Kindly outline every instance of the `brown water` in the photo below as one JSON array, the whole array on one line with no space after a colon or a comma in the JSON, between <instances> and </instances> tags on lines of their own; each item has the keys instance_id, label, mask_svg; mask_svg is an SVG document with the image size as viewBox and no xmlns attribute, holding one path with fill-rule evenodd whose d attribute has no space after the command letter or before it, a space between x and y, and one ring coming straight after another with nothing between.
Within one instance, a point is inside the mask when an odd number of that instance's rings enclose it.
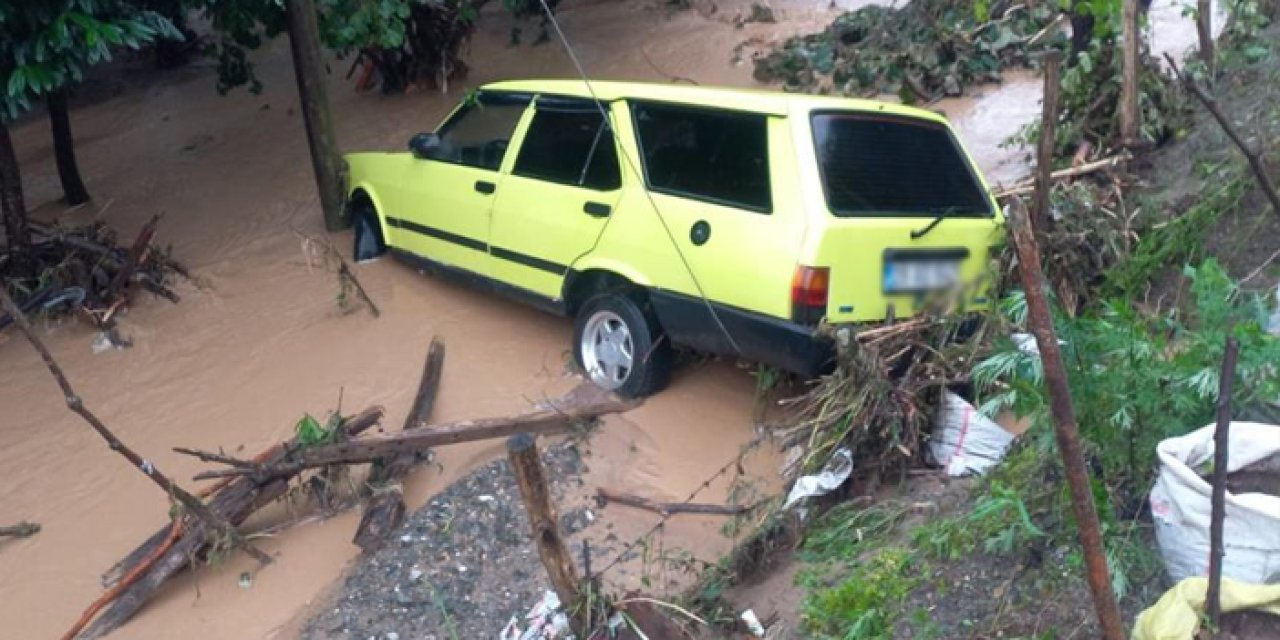
<instances>
[{"instance_id":1,"label":"brown water","mask_svg":"<svg viewBox=\"0 0 1280 640\"><path fill-rule=\"evenodd\" d=\"M184 286L179 306L142 296L121 323L134 348L93 355L90 330L75 321L45 326L45 338L85 402L132 445L173 476L186 479L201 466L169 450L176 445L256 452L287 436L303 411L322 416L342 396L346 412L381 403L394 426L407 409L430 337L442 335L449 351L436 420L514 413L575 383L565 375L570 322L413 272L388 260L357 269L384 316L338 313L333 275L307 267L299 232L323 237L287 49L280 41L258 57L266 93L215 96L211 70L185 70L73 114L81 167L96 201L70 214L54 203L39 207L38 216L82 220L98 215L129 237L152 213L165 212L160 239L192 268L201 286ZM166 520L167 503L153 488L71 415L31 349L11 332L0 337L0 524L33 519L45 527L33 539L0 541L0 636L43 639L60 634L99 593L98 575ZM775 1L778 24L732 24L748 3L699 4L694 11L670 13L660 5L606 1L566 3L560 18L591 77L661 81L679 75L707 84L752 85L750 62L730 63L738 44L762 45L821 27L833 14L826 2ZM681 500L752 438L753 379L731 363L683 367L669 390L627 415L610 419L592 444L590 481L661 498ZM128 638L247 638L292 636L290 620L335 581L356 552L349 542L357 517L351 513L295 528L260 543L279 559L244 590L236 578L253 565L241 557L173 583L119 635ZM1031 75L1014 74L1003 86L943 104L986 173L1005 182L1026 171L1016 153L995 146L1038 111L1038 83ZM432 128L464 89L391 98L356 94L341 80L330 91L345 149L398 149L413 132ZM572 68L559 46L507 48L510 18L491 11L472 45L470 86L502 78L572 75ZM43 120L31 119L14 131L29 203L53 203L59 193ZM419 470L409 482L408 500L415 507L447 483L502 452L500 442L454 446L438 452L444 470ZM730 547L716 520L694 518L668 530L663 541L709 561ZM777 453L763 446L746 465L763 489L776 488ZM653 519L613 509L620 537L645 528ZM723 478L698 499L721 501L727 489ZM258 518L266 523L288 517L281 509ZM350 235L331 237L345 251Z\"/></svg>"}]
</instances>

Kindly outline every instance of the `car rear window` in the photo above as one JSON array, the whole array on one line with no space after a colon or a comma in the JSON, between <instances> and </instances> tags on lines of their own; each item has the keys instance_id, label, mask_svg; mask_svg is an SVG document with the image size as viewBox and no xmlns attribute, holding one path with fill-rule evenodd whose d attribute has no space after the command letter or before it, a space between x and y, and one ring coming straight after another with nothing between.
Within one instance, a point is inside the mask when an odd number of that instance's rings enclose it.
<instances>
[{"instance_id":1,"label":"car rear window","mask_svg":"<svg viewBox=\"0 0 1280 640\"><path fill-rule=\"evenodd\" d=\"M648 185L652 191L762 212L769 212L772 206L768 157L767 116L724 110L638 102L633 109Z\"/></svg>"},{"instance_id":2,"label":"car rear window","mask_svg":"<svg viewBox=\"0 0 1280 640\"><path fill-rule=\"evenodd\" d=\"M812 116L815 148L829 208L837 217L882 216L992 216L990 201L955 139L943 125L927 121L867 114L818 113Z\"/></svg>"},{"instance_id":3,"label":"car rear window","mask_svg":"<svg viewBox=\"0 0 1280 640\"><path fill-rule=\"evenodd\" d=\"M519 151L513 172L517 175L564 184L599 190L610 190L618 188L622 184L613 136L602 116L600 106L590 101L548 100L540 98L536 106L536 112Z\"/></svg>"}]
</instances>

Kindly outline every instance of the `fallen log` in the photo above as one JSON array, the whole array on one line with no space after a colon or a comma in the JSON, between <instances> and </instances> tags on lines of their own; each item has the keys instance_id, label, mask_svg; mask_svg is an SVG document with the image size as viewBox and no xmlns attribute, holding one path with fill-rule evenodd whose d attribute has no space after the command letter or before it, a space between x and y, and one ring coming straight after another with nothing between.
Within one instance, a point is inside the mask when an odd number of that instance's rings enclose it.
<instances>
[{"instance_id":1,"label":"fallen log","mask_svg":"<svg viewBox=\"0 0 1280 640\"><path fill-rule=\"evenodd\" d=\"M0 537L12 537L23 538L31 536L39 532L41 528L39 524L25 521L15 525L5 526L0 526Z\"/></svg>"},{"instance_id":2,"label":"fallen log","mask_svg":"<svg viewBox=\"0 0 1280 640\"><path fill-rule=\"evenodd\" d=\"M142 228L131 247L124 264L109 284L107 291L108 296L118 296L122 294L124 289L143 262L148 252L158 224L162 215L156 214Z\"/></svg>"},{"instance_id":3,"label":"fallen log","mask_svg":"<svg viewBox=\"0 0 1280 640\"><path fill-rule=\"evenodd\" d=\"M186 567L193 558L199 557L221 542L215 539L214 532L197 521L132 584L125 589L108 609L81 634L80 638L99 638L120 627L142 608L165 582ZM287 478L273 478L265 482L258 482L248 476L232 480L214 495L208 504L208 509L234 525L240 525L253 513L283 495L288 489ZM132 571L164 544L172 526L167 524L103 576L104 586L111 585ZM342 427L346 435L355 436L378 424L383 414L381 407L373 407L344 421ZM287 442L275 445L258 457L268 462L282 459L300 445L295 438Z\"/></svg>"},{"instance_id":4,"label":"fallen log","mask_svg":"<svg viewBox=\"0 0 1280 640\"><path fill-rule=\"evenodd\" d=\"M584 400L577 397L576 391L551 408L533 411L515 416L464 421L405 432L356 439L345 443L310 447L292 452L282 461L253 468L239 467L203 472L195 475L196 481L234 476L250 476L261 484L275 478L291 476L305 469L338 464L360 464L404 454L411 454L438 446L488 439L508 437L517 433L545 434L565 430L573 423L607 414L627 411L639 405L639 401L627 401L601 391Z\"/></svg>"},{"instance_id":5,"label":"fallen log","mask_svg":"<svg viewBox=\"0 0 1280 640\"><path fill-rule=\"evenodd\" d=\"M734 516L749 511L749 507L742 505L732 505L697 503L667 503L655 501L651 499L636 495L612 490L601 486L597 491L598 496L605 504L610 502L642 509L654 512L664 516L683 513L691 514L720 515Z\"/></svg>"},{"instance_id":6,"label":"fallen log","mask_svg":"<svg viewBox=\"0 0 1280 640\"><path fill-rule=\"evenodd\" d=\"M398 529L404 518L405 508L400 481L420 462L425 459L423 452L399 454L388 459L381 459L374 462L366 483L373 491L366 505L352 541L367 553L380 547L392 532ZM402 433L426 426L434 407L441 379L445 352L444 343L434 337L430 344L421 379L414 401L402 427Z\"/></svg>"}]
</instances>

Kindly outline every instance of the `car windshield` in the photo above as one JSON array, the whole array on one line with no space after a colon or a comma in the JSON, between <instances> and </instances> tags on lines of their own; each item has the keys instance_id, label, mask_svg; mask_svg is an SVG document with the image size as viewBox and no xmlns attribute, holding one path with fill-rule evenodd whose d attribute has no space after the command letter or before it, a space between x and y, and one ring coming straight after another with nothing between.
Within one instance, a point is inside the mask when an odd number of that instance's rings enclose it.
<instances>
[{"instance_id":1,"label":"car windshield","mask_svg":"<svg viewBox=\"0 0 1280 640\"><path fill-rule=\"evenodd\" d=\"M812 116L815 148L829 208L836 217L889 216L934 216L985 217L993 215L990 201L956 141L944 125L928 121L861 113L820 113Z\"/></svg>"}]
</instances>

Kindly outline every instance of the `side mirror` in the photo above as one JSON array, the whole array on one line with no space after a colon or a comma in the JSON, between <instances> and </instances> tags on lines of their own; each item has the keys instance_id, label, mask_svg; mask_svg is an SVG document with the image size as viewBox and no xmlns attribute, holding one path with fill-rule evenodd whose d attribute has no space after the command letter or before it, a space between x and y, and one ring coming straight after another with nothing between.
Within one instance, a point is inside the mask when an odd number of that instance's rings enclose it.
<instances>
[{"instance_id":1,"label":"side mirror","mask_svg":"<svg viewBox=\"0 0 1280 640\"><path fill-rule=\"evenodd\" d=\"M429 159L434 157L441 144L440 137L435 133L424 132L414 135L410 140L408 144L409 149L416 158L423 159Z\"/></svg>"}]
</instances>

